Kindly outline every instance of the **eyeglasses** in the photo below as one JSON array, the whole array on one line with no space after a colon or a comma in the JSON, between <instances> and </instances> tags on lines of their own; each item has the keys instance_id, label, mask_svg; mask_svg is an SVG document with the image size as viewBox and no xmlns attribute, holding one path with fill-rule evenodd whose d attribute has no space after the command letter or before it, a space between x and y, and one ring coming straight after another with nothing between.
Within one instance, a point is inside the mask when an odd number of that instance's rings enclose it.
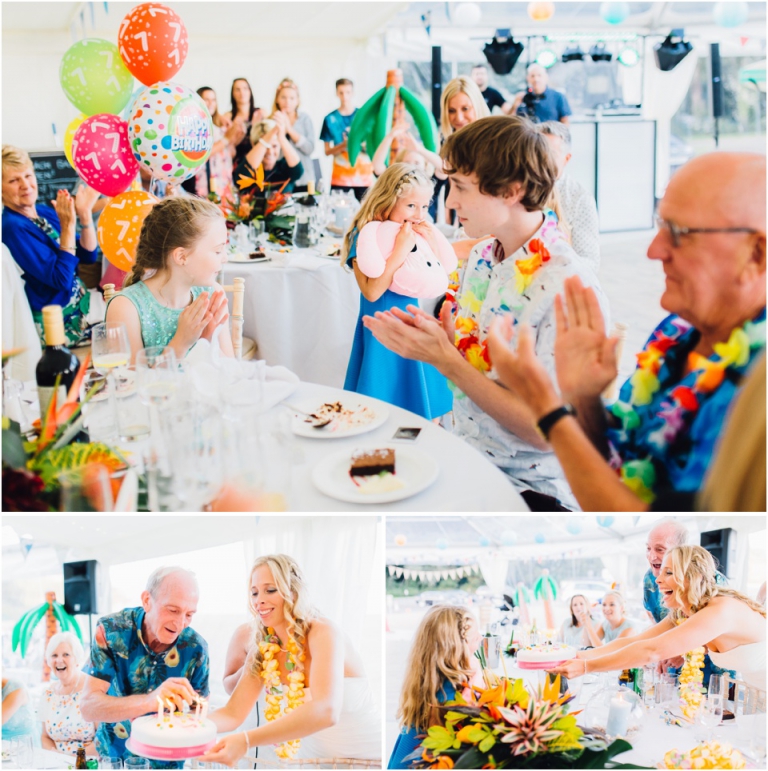
<instances>
[{"instance_id":1,"label":"eyeglasses","mask_svg":"<svg viewBox=\"0 0 768 771\"><path fill-rule=\"evenodd\" d=\"M742 227L730 228L694 228L682 227L671 221L662 218L656 214L655 221L657 228L669 230L674 247L679 247L681 244L681 236L699 233L758 233L754 229Z\"/></svg>"}]
</instances>

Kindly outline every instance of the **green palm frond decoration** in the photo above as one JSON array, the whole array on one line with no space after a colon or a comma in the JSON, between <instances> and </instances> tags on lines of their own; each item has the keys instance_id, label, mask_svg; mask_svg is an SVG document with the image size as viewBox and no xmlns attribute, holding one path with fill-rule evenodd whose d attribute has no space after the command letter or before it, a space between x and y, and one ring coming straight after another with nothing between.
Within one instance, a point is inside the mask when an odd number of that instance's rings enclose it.
<instances>
[{"instance_id":1,"label":"green palm frond decoration","mask_svg":"<svg viewBox=\"0 0 768 771\"><path fill-rule=\"evenodd\" d=\"M83 641L82 633L76 619L67 612L62 604L53 599L45 602L40 606L27 611L14 626L12 634L12 651L20 650L20 655L25 658L34 632L38 624L48 612L49 614L47 640L54 635L55 631L51 632L52 624L57 622L61 631L73 631L82 643Z\"/></svg>"}]
</instances>

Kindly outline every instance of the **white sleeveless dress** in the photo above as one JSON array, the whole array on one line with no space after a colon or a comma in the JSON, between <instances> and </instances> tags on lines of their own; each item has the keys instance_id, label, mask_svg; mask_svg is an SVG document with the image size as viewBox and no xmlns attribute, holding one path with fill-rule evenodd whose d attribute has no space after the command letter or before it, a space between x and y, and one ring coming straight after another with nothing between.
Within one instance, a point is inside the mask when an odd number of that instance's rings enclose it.
<instances>
[{"instance_id":1,"label":"white sleeveless dress","mask_svg":"<svg viewBox=\"0 0 768 771\"><path fill-rule=\"evenodd\" d=\"M375 759L381 758L381 721L379 705L374 698L367 677L348 677L343 679L343 699L341 713L337 724L301 739L301 745L296 757L304 759L315 758L342 758ZM271 746L260 746L259 751L259 759L275 760L276 764L280 762ZM258 701L261 705L262 725L264 724L264 695L263 690ZM311 689L306 689L306 699L311 700Z\"/></svg>"},{"instance_id":2,"label":"white sleeveless dress","mask_svg":"<svg viewBox=\"0 0 768 771\"><path fill-rule=\"evenodd\" d=\"M761 690L766 690L766 641L739 646L725 653L719 653L708 649L709 657L716 666L728 670L735 670L746 683Z\"/></svg>"}]
</instances>

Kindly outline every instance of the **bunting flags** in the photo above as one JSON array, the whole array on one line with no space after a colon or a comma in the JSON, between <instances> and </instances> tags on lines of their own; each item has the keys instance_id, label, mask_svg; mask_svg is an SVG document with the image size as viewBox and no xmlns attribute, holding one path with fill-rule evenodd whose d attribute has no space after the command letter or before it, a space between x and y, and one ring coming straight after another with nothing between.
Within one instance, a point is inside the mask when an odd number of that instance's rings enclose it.
<instances>
[{"instance_id":1,"label":"bunting flags","mask_svg":"<svg viewBox=\"0 0 768 771\"><path fill-rule=\"evenodd\" d=\"M396 578L403 578L407 580L421 580L422 582L435 583L443 579L457 579L471 575L475 573L479 574L480 570L478 564L445 568L434 570L415 569L405 568L399 565L389 564L387 567L388 574Z\"/></svg>"}]
</instances>

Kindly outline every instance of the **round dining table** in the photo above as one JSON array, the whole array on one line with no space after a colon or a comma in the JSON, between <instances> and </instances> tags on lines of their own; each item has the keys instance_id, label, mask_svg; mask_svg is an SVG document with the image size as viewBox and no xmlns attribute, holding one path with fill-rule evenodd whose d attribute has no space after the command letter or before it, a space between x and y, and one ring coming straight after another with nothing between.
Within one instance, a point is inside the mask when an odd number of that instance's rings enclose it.
<instances>
[{"instance_id":1,"label":"round dining table","mask_svg":"<svg viewBox=\"0 0 768 771\"><path fill-rule=\"evenodd\" d=\"M317 247L306 249L291 248L285 252L270 246L266 250L268 261L230 261L223 268L221 278L223 285L232 285L235 276L245 279L243 322L243 334L257 342L257 358L265 360L271 366L282 365L294 372L304 381L339 387L343 386L360 306L360 292L353 273L341 267L338 257L331 257L326 254L333 245L330 239L323 239Z\"/></svg>"}]
</instances>

